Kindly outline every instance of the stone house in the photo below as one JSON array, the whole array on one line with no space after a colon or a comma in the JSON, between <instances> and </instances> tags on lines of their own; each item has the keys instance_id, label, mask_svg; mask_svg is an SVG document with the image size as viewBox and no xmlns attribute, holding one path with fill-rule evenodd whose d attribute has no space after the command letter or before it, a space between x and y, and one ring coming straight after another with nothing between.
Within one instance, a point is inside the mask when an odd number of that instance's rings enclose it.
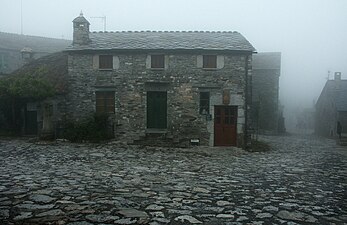
<instances>
[{"instance_id":1,"label":"stone house","mask_svg":"<svg viewBox=\"0 0 347 225\"><path fill-rule=\"evenodd\" d=\"M240 146L244 147L247 141L248 111L250 100L250 85L252 53L256 50L239 32L157 32L153 31L135 32L89 32L89 22L81 15L73 20L73 45L66 50L68 54L68 90L66 100L66 115L76 120L96 112L108 112L112 118L115 137L133 143L154 143L184 146L198 142L202 145L219 146Z\"/></svg>"},{"instance_id":2,"label":"stone house","mask_svg":"<svg viewBox=\"0 0 347 225\"><path fill-rule=\"evenodd\" d=\"M347 134L347 80L341 79L341 72L336 72L334 76L334 80L328 80L325 85L318 99L316 104L315 127L315 133L322 136L329 137L336 137L336 128L338 120L342 126L342 132Z\"/></svg>"},{"instance_id":3,"label":"stone house","mask_svg":"<svg viewBox=\"0 0 347 225\"><path fill-rule=\"evenodd\" d=\"M17 102L15 116L16 114L16 124L18 124L21 129L21 134L26 135L41 135L44 130L43 128L47 127L47 123L44 125L44 114L50 111L51 118L48 122L48 124L59 124L65 114L64 112L65 98L68 85L67 83L68 67L68 57L67 53L62 52L58 52L49 55L43 56L28 63L10 74L5 75L2 79L10 78L10 76L14 77L25 76L41 76L46 78L52 84L56 94L54 97L38 102L29 102L25 104L22 102ZM4 108L0 108L0 118L5 117L6 111ZM5 128L6 124L0 124L0 130ZM59 130L57 125L56 127L55 133ZM52 126L51 132L54 130Z\"/></svg>"},{"instance_id":4,"label":"stone house","mask_svg":"<svg viewBox=\"0 0 347 225\"><path fill-rule=\"evenodd\" d=\"M58 79L58 84L63 84L63 90L57 98L49 100L54 130L59 130L66 119L78 121L97 113L108 113L115 138L129 143L149 145L186 146L197 144L208 146L234 146L245 147L248 143L249 114L251 95L250 84L252 55L255 49L239 32L156 32L152 31L136 32L89 32L89 22L81 15L73 20L73 44L62 53L54 54L60 65L52 80ZM44 126L42 104L34 103L34 107L27 107L32 111L37 111L39 131ZM65 79L59 80L59 74ZM42 57L43 61L50 57Z\"/></svg>"},{"instance_id":5,"label":"stone house","mask_svg":"<svg viewBox=\"0 0 347 225\"><path fill-rule=\"evenodd\" d=\"M69 40L41 37L0 32L0 74L7 74L11 73L30 61L55 52L62 51L71 44L71 41Z\"/></svg>"},{"instance_id":6,"label":"stone house","mask_svg":"<svg viewBox=\"0 0 347 225\"><path fill-rule=\"evenodd\" d=\"M279 79L281 72L281 52L264 52L253 55L252 68L252 125L256 132L264 134L277 134L282 132L285 130L281 107L279 103Z\"/></svg>"}]
</instances>

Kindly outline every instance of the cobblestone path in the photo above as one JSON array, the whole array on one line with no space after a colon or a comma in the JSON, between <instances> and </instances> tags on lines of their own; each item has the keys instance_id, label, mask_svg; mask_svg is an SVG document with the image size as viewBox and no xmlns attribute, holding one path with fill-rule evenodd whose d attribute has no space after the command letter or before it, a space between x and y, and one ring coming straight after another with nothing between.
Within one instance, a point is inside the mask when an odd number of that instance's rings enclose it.
<instances>
[{"instance_id":1,"label":"cobblestone path","mask_svg":"<svg viewBox=\"0 0 347 225\"><path fill-rule=\"evenodd\" d=\"M285 137L261 137L272 145L274 150L267 152L250 153L236 148L206 148L176 149L130 146L113 143L102 145L74 144L63 143L47 144L31 143L26 140L0 140L0 224L63 224L74 225L109 224L234 224L347 224L347 149L336 146L333 141L308 137L287 136Z\"/></svg>"}]
</instances>

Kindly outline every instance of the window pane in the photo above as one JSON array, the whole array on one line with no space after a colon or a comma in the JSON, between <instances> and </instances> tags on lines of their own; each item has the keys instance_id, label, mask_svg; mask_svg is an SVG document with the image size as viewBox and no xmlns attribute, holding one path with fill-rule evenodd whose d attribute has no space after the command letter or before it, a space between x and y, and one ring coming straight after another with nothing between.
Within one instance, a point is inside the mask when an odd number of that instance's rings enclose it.
<instances>
[{"instance_id":1,"label":"window pane","mask_svg":"<svg viewBox=\"0 0 347 225\"><path fill-rule=\"evenodd\" d=\"M202 114L209 114L209 108L210 96L209 98L210 93L208 92L200 92L200 98L199 113Z\"/></svg>"},{"instance_id":2,"label":"window pane","mask_svg":"<svg viewBox=\"0 0 347 225\"><path fill-rule=\"evenodd\" d=\"M164 55L151 55L151 68L164 68Z\"/></svg>"},{"instance_id":3,"label":"window pane","mask_svg":"<svg viewBox=\"0 0 347 225\"><path fill-rule=\"evenodd\" d=\"M99 68L102 69L113 69L113 56L111 55L100 55L99 58Z\"/></svg>"},{"instance_id":4,"label":"window pane","mask_svg":"<svg viewBox=\"0 0 347 225\"><path fill-rule=\"evenodd\" d=\"M203 68L217 68L217 56L215 55L203 55Z\"/></svg>"},{"instance_id":5,"label":"window pane","mask_svg":"<svg viewBox=\"0 0 347 225\"><path fill-rule=\"evenodd\" d=\"M113 91L103 91L105 92L100 91L98 92L96 92L96 112L101 113L114 113L115 111L115 96Z\"/></svg>"}]
</instances>

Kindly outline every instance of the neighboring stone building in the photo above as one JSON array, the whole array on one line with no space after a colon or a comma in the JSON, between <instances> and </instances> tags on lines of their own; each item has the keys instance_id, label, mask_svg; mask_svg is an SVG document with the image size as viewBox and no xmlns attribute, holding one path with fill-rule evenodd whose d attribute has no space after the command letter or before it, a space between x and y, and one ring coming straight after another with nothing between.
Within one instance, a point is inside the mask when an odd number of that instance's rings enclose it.
<instances>
[{"instance_id":1,"label":"neighboring stone building","mask_svg":"<svg viewBox=\"0 0 347 225\"><path fill-rule=\"evenodd\" d=\"M265 133L276 134L285 131L284 126L284 121L281 108L279 104L279 79L281 71L281 53L277 52L268 52L266 53L258 53L253 55L252 70L252 125L257 133Z\"/></svg>"},{"instance_id":2,"label":"neighboring stone building","mask_svg":"<svg viewBox=\"0 0 347 225\"><path fill-rule=\"evenodd\" d=\"M0 74L8 74L19 68L26 63L34 59L36 59L45 55L64 50L67 47L71 44L71 41L67 40L58 39L42 37L23 35L8 33L0 32Z\"/></svg>"},{"instance_id":3,"label":"neighboring stone building","mask_svg":"<svg viewBox=\"0 0 347 225\"><path fill-rule=\"evenodd\" d=\"M333 80L328 80L325 85L318 100L316 104L315 133L322 136L331 137L336 137L336 130L337 122L340 121L342 128L343 133L347 133L347 80L341 80L341 73L336 72Z\"/></svg>"},{"instance_id":4,"label":"neighboring stone building","mask_svg":"<svg viewBox=\"0 0 347 225\"><path fill-rule=\"evenodd\" d=\"M41 102L30 102L22 107L23 102L18 102L15 111L16 119L15 123L21 128L21 133L25 135L41 135L44 121L44 115L45 111L51 111L52 117L50 123L55 124L55 133L58 134L59 128L65 114L64 111L65 99L68 86L67 82L68 70L68 57L67 53L59 52L53 54L47 55L26 64L22 67L0 79L6 79L11 77L26 76L31 76L44 77L53 84L56 94L54 97ZM7 112L5 108L0 108L0 118L3 113L8 117L12 116L12 112ZM6 127L6 124L0 124L0 131ZM45 110L46 106L48 106L49 110ZM6 112L2 112L1 109L5 111Z\"/></svg>"}]
</instances>

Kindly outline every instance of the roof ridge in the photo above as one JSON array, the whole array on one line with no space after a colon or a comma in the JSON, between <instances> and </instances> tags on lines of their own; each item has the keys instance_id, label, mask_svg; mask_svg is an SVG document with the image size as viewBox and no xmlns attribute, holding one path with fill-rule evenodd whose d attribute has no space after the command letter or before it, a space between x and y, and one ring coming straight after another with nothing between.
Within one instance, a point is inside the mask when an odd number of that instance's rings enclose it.
<instances>
[{"instance_id":1,"label":"roof ridge","mask_svg":"<svg viewBox=\"0 0 347 225\"><path fill-rule=\"evenodd\" d=\"M149 33L240 33L236 31L219 31L201 30L199 31L195 30L196 31L189 30L136 30L132 31L130 30L128 31L92 31L89 33L146 33L144 32Z\"/></svg>"},{"instance_id":2,"label":"roof ridge","mask_svg":"<svg viewBox=\"0 0 347 225\"><path fill-rule=\"evenodd\" d=\"M4 32L0 31L0 35L2 34L10 36L11 34L11 36L24 37L35 38L50 39L56 40L67 41L72 41L68 39L55 38L51 37L40 36L32 35L20 34L14 33Z\"/></svg>"}]
</instances>

